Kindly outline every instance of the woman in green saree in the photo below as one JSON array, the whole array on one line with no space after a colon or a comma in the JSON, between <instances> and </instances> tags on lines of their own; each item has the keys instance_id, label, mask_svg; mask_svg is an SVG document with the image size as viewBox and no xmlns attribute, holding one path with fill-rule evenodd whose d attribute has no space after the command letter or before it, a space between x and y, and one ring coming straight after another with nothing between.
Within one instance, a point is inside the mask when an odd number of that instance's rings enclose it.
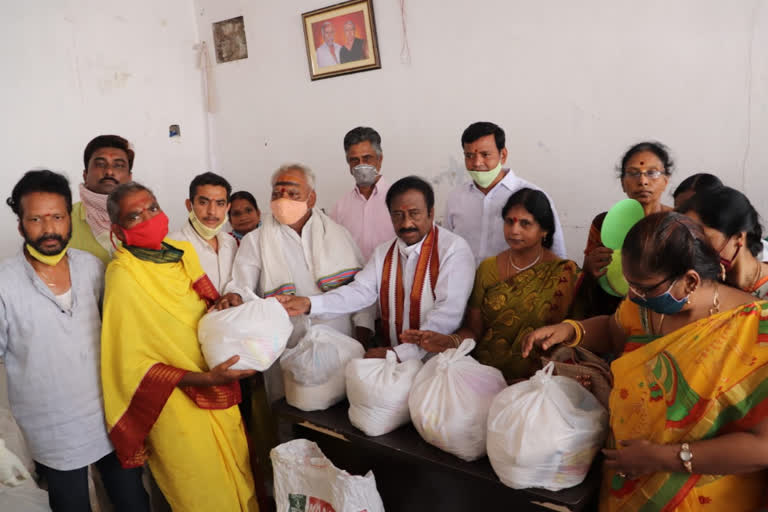
<instances>
[{"instance_id":1,"label":"woman in green saree","mask_svg":"<svg viewBox=\"0 0 768 512\"><path fill-rule=\"evenodd\" d=\"M426 350L436 352L455 347L463 338L472 338L478 343L472 355L480 362L500 369L508 381L529 377L540 367L539 363L521 357L521 344L527 334L539 327L574 317L573 304L581 273L575 262L558 258L551 250L555 228L553 211L544 193L524 187L510 197L501 212L504 222L504 233L509 249L483 261L476 271L474 287L468 303L463 326L452 336L429 331L406 331L408 336Z\"/></svg>"}]
</instances>

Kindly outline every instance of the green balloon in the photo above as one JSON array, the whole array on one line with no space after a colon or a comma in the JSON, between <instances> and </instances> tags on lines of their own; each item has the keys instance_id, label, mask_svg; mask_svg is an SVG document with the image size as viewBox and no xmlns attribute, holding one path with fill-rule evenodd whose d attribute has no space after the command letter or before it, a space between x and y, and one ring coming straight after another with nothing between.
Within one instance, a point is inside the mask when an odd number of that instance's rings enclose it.
<instances>
[{"instance_id":1,"label":"green balloon","mask_svg":"<svg viewBox=\"0 0 768 512\"><path fill-rule=\"evenodd\" d=\"M614 291L607 279L607 275L605 274L600 277L598 281L602 289L607 293L612 296L621 297L621 295Z\"/></svg>"},{"instance_id":2,"label":"green balloon","mask_svg":"<svg viewBox=\"0 0 768 512\"><path fill-rule=\"evenodd\" d=\"M616 250L622 248L624 240L629 230L640 220L644 217L644 211L641 204L637 201L633 199L624 199L615 204L608 212L603 222L601 230L601 240L604 246Z\"/></svg>"},{"instance_id":3,"label":"green balloon","mask_svg":"<svg viewBox=\"0 0 768 512\"><path fill-rule=\"evenodd\" d=\"M613 256L612 261L608 268L606 275L608 283L611 287L618 295L623 297L626 296L629 290L629 286L623 274L622 267L621 250L615 250Z\"/></svg>"}]
</instances>

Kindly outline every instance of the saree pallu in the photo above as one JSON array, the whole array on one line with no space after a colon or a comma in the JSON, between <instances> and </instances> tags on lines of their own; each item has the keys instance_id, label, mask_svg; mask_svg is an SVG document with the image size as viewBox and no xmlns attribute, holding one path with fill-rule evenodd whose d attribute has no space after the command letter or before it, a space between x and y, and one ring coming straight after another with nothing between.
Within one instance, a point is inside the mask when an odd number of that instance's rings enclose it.
<instances>
[{"instance_id":1,"label":"saree pallu","mask_svg":"<svg viewBox=\"0 0 768 512\"><path fill-rule=\"evenodd\" d=\"M247 443L241 416L236 405L240 398L238 385L178 388L177 384L188 371L203 372L208 370L197 340L197 323L206 310L206 291L199 286L211 282L205 278L193 247L188 242L169 241L184 252L180 262L158 263L139 259L124 248L118 250L107 269L102 330L102 378L107 426L121 464L125 467L136 467L147 461L160 488L174 511L257 511Z\"/></svg>"},{"instance_id":2,"label":"saree pallu","mask_svg":"<svg viewBox=\"0 0 768 512\"><path fill-rule=\"evenodd\" d=\"M521 345L525 336L537 328L562 321L573 313L572 308L581 273L577 265L571 260L562 260L542 262L504 281L500 281L496 256L483 261L477 270L474 288L468 306L481 310L485 330L472 355L480 362L500 369L508 381L528 377L541 367L537 357L522 358Z\"/></svg>"},{"instance_id":3,"label":"saree pallu","mask_svg":"<svg viewBox=\"0 0 768 512\"><path fill-rule=\"evenodd\" d=\"M699 320L662 337L647 336L644 326L644 311L631 301L623 301L616 313L616 320L629 336L624 354L613 362L614 387L610 397L610 423L614 447L622 440L643 439L660 444L678 444L708 439L732 432L748 431L768 416L768 302L755 302ZM662 511L725 510L732 512L759 510L766 500L766 472L731 475L695 475L697 461L693 458L694 474L687 474L681 465L680 472L651 474L634 479L622 478L616 472L604 472L600 511Z\"/></svg>"}]
</instances>

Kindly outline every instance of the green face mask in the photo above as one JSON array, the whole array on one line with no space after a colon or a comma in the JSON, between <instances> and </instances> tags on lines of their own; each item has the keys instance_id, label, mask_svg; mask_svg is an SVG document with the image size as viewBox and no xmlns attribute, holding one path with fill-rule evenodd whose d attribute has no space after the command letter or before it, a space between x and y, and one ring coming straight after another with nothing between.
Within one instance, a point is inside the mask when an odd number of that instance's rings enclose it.
<instances>
[{"instance_id":1,"label":"green face mask","mask_svg":"<svg viewBox=\"0 0 768 512\"><path fill-rule=\"evenodd\" d=\"M502 163L500 159L498 165L494 169L487 171L467 171L475 183L481 188L486 188L496 179L500 172L502 168Z\"/></svg>"}]
</instances>

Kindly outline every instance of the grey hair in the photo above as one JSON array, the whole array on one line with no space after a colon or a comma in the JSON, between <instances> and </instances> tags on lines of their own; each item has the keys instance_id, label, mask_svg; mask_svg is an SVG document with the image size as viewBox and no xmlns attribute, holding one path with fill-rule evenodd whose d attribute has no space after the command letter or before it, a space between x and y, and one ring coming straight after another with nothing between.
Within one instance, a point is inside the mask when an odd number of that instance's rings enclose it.
<instances>
[{"instance_id":1,"label":"grey hair","mask_svg":"<svg viewBox=\"0 0 768 512\"><path fill-rule=\"evenodd\" d=\"M355 27L355 23L351 20L347 20L344 24L343 26L346 27L348 25L352 25L353 29Z\"/></svg>"},{"instance_id":2,"label":"grey hair","mask_svg":"<svg viewBox=\"0 0 768 512\"><path fill-rule=\"evenodd\" d=\"M141 184L136 182L130 182L119 185L109 195L107 199L107 210L110 221L114 224L119 224L120 208L120 203L122 199L131 194L142 191L147 191L154 198L155 196L153 192L148 188Z\"/></svg>"},{"instance_id":3,"label":"grey hair","mask_svg":"<svg viewBox=\"0 0 768 512\"><path fill-rule=\"evenodd\" d=\"M347 152L351 146L367 141L372 145L378 156L382 156L381 137L375 129L368 127L359 126L349 131L345 136L343 142L344 151Z\"/></svg>"},{"instance_id":4,"label":"grey hair","mask_svg":"<svg viewBox=\"0 0 768 512\"><path fill-rule=\"evenodd\" d=\"M309 167L299 163L288 163L282 165L272 174L271 181L271 186L274 187L277 181L277 178L282 174L290 170L296 170L302 173L311 191L315 189L315 174Z\"/></svg>"},{"instance_id":5,"label":"grey hair","mask_svg":"<svg viewBox=\"0 0 768 512\"><path fill-rule=\"evenodd\" d=\"M332 28L333 28L333 24L329 21L325 21L321 26L321 33L323 33L324 35L325 29L328 25L329 26Z\"/></svg>"}]
</instances>

